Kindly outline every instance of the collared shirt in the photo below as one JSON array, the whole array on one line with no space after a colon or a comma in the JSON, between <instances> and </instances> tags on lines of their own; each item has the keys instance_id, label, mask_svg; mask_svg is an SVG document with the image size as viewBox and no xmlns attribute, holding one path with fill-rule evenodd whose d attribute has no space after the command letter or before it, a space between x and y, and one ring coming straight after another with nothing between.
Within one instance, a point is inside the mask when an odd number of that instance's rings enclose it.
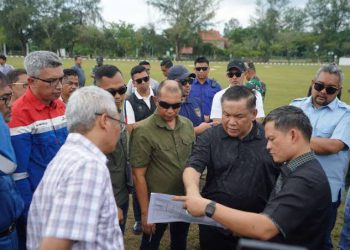
<instances>
[{"instance_id":1,"label":"collared shirt","mask_svg":"<svg viewBox=\"0 0 350 250\"><path fill-rule=\"evenodd\" d=\"M109 168L112 183L113 191L116 201L119 206L122 206L129 202L129 198L128 183L130 183L129 176L131 171L130 167L128 163L128 140L127 131L125 130L120 133L120 138L117 143L117 145L114 151L106 155L108 160L107 164L108 170ZM123 123L125 121L123 111L118 115L120 115L120 119Z\"/></svg>"},{"instance_id":2,"label":"collared shirt","mask_svg":"<svg viewBox=\"0 0 350 250\"><path fill-rule=\"evenodd\" d=\"M48 164L56 154L65 141L68 133L65 115L65 104L59 99L53 101L47 106L34 96L29 87L23 95L14 104L12 110L12 117L9 124L11 135L11 139L17 160L17 168L14 177L17 186L26 204L25 219L32 197L32 195L40 181ZM17 176L26 174L27 177Z\"/></svg>"},{"instance_id":3,"label":"collared shirt","mask_svg":"<svg viewBox=\"0 0 350 250\"><path fill-rule=\"evenodd\" d=\"M262 213L269 217L277 227L280 233L270 240L271 241L291 245L298 245L306 247L311 250L316 250L323 249L325 244L327 229L329 224L331 203L331 194L329 184L326 176L320 164L314 157L313 153L307 153L288 163L283 165L281 169L282 182L278 192L273 191L265 208Z\"/></svg>"},{"instance_id":4,"label":"collared shirt","mask_svg":"<svg viewBox=\"0 0 350 250\"><path fill-rule=\"evenodd\" d=\"M130 142L130 159L132 167L147 167L146 175L146 179L149 192L155 192L169 194L180 195L184 195L184 187L182 179L182 174L187 160L191 152L195 140L195 136L192 124L188 119L181 116L177 117L175 129L171 129L159 114L155 113L142 121L139 126L134 129L131 135Z\"/></svg>"},{"instance_id":5,"label":"collared shirt","mask_svg":"<svg viewBox=\"0 0 350 250\"><path fill-rule=\"evenodd\" d=\"M210 114L213 99L215 94L221 90L221 88L220 84L216 83L217 84L212 84L212 81L216 81L215 80L207 78L203 84L201 84L197 78L196 78L191 87L190 95L189 93L190 98L196 98L200 100L201 106L201 110L203 114L209 116Z\"/></svg>"},{"instance_id":6,"label":"collared shirt","mask_svg":"<svg viewBox=\"0 0 350 250\"><path fill-rule=\"evenodd\" d=\"M86 76L85 78L85 73L83 69L80 64L76 64L71 68L73 69L77 72L78 76L79 83L79 87L83 87L85 86Z\"/></svg>"},{"instance_id":7,"label":"collared shirt","mask_svg":"<svg viewBox=\"0 0 350 250\"><path fill-rule=\"evenodd\" d=\"M133 86L133 82L130 78L127 84L127 90L126 94L127 96L131 96L131 94L135 92L136 88ZM156 91L157 90L159 86L159 82L156 80L152 78L150 78L150 86L152 89Z\"/></svg>"},{"instance_id":8,"label":"collared shirt","mask_svg":"<svg viewBox=\"0 0 350 250\"><path fill-rule=\"evenodd\" d=\"M222 110L221 99L226 90L230 88L231 87L229 87L222 90L215 94L212 105L211 109L210 118L213 119L221 119L222 117ZM257 91L254 91L256 98L256 104L257 114L256 118L261 118L265 117L264 109L263 106L263 102L261 94Z\"/></svg>"},{"instance_id":9,"label":"collared shirt","mask_svg":"<svg viewBox=\"0 0 350 250\"><path fill-rule=\"evenodd\" d=\"M15 183L12 178L10 174L6 174L1 170L6 167L4 163L5 159L10 164L15 164L16 161L13 149L11 143L9 130L1 114L0 115L0 162L3 164L0 164L0 232L4 231L10 227L20 216L24 209L24 203L16 187ZM18 240L14 232L6 236L0 237L0 249L13 249L13 246L17 246Z\"/></svg>"},{"instance_id":10,"label":"collared shirt","mask_svg":"<svg viewBox=\"0 0 350 250\"><path fill-rule=\"evenodd\" d=\"M74 241L72 249L124 249L122 234L118 224L117 208L114 200L110 176L106 164L106 156L92 142L82 135L75 133L70 133L65 143L50 164L34 195L32 203L30 207L27 230L27 247L29 250L34 249L38 249L41 241L45 237L51 237L63 239L68 239Z\"/></svg>"},{"instance_id":11,"label":"collared shirt","mask_svg":"<svg viewBox=\"0 0 350 250\"><path fill-rule=\"evenodd\" d=\"M125 105L126 105L127 123L129 124L133 124L136 122L135 117L135 113L132 107L132 106L128 100L126 100ZM151 109L151 99L154 95L154 93L151 87L150 88L150 94L146 97L141 96L138 92L136 88L134 93L139 100L143 100L149 109Z\"/></svg>"},{"instance_id":12,"label":"collared shirt","mask_svg":"<svg viewBox=\"0 0 350 250\"><path fill-rule=\"evenodd\" d=\"M13 70L14 68L13 66L8 64L3 64L5 65L0 65L0 72L1 72L6 75L9 71Z\"/></svg>"},{"instance_id":13,"label":"collared shirt","mask_svg":"<svg viewBox=\"0 0 350 250\"><path fill-rule=\"evenodd\" d=\"M200 103L198 99L194 98L188 97L182 102L179 114L189 119L192 123L194 127L196 127L202 123L203 121L204 123L204 117L201 111Z\"/></svg>"},{"instance_id":14,"label":"collared shirt","mask_svg":"<svg viewBox=\"0 0 350 250\"><path fill-rule=\"evenodd\" d=\"M203 172L207 167L207 176L206 183L202 192L203 197L213 200L229 207L252 212L261 212L264 208L274 185L278 173L278 169L267 150L266 147L267 142L264 135L263 127L255 122L252 129L246 137L242 139L231 137L226 133L221 125L208 129L198 137L191 155L187 163L187 167L191 167L195 169L199 172Z\"/></svg>"},{"instance_id":15,"label":"collared shirt","mask_svg":"<svg viewBox=\"0 0 350 250\"><path fill-rule=\"evenodd\" d=\"M313 152L309 152L309 153L304 154L294 159L287 163L286 167L288 170L288 172L294 172L298 167L311 160L315 159L315 156ZM275 193L278 193L281 189L285 180L283 177L287 175L282 173L283 174L280 174L276 182L275 188L274 189ZM285 169L285 168L282 168L282 171L287 171Z\"/></svg>"},{"instance_id":16,"label":"collared shirt","mask_svg":"<svg viewBox=\"0 0 350 250\"><path fill-rule=\"evenodd\" d=\"M316 158L321 164L328 178L331 187L332 195L332 201L335 202L338 200L338 195L344 184L345 173L348 167L349 157L350 135L350 131L349 127L350 121L350 109L348 105L342 102L337 98L327 105L316 109L312 103L312 97L311 97L297 99L292 102L291 105L301 108L309 118L313 129L312 136L315 137L335 139L342 141L345 145L344 149L335 154L321 155L316 154Z\"/></svg>"}]
</instances>

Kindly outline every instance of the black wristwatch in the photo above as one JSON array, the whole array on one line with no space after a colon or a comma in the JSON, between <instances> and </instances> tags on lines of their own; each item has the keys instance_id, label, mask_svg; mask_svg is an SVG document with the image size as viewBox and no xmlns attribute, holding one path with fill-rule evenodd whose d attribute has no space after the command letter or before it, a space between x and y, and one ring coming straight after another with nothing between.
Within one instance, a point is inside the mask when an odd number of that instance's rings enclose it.
<instances>
[{"instance_id":1,"label":"black wristwatch","mask_svg":"<svg viewBox=\"0 0 350 250\"><path fill-rule=\"evenodd\" d=\"M206 206L205 211L205 215L210 218L212 217L215 211L216 207L216 202L212 201Z\"/></svg>"}]
</instances>

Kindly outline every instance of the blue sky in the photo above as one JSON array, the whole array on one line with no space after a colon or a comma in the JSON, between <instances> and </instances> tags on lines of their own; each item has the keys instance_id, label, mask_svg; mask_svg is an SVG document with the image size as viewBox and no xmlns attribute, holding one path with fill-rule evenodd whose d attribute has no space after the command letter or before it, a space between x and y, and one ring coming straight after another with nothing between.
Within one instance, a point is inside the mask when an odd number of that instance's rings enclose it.
<instances>
[{"instance_id":1,"label":"blue sky","mask_svg":"<svg viewBox=\"0 0 350 250\"><path fill-rule=\"evenodd\" d=\"M157 10L147 5L145 0L101 0L102 15L105 20L111 22L118 22L119 20L134 24L136 28L147 25L149 23L156 23L157 31L161 31L162 29L167 28L167 24L162 24L160 15ZM255 14L256 0L222 0L216 13L216 17L214 19L214 28L219 30L222 32L224 25L229 19L233 17L239 20L242 26L248 26L250 18ZM290 5L297 6L304 6L307 0L292 0Z\"/></svg>"}]
</instances>

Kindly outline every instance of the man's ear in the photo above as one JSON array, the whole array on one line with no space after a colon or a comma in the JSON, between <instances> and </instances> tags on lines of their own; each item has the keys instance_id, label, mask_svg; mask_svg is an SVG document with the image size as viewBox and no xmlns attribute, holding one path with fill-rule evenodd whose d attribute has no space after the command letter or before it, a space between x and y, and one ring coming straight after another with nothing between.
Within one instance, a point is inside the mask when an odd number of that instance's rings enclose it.
<instances>
[{"instance_id":1,"label":"man's ear","mask_svg":"<svg viewBox=\"0 0 350 250\"><path fill-rule=\"evenodd\" d=\"M294 128L292 128L289 132L289 133L291 137L292 142L295 143L300 139L300 136L302 136L300 131L298 129Z\"/></svg>"},{"instance_id":2,"label":"man's ear","mask_svg":"<svg viewBox=\"0 0 350 250\"><path fill-rule=\"evenodd\" d=\"M107 127L107 123L108 119L107 114L103 113L102 115L97 116L96 124L101 128L104 129Z\"/></svg>"},{"instance_id":3,"label":"man's ear","mask_svg":"<svg viewBox=\"0 0 350 250\"><path fill-rule=\"evenodd\" d=\"M33 79L33 78L29 76L27 79L28 85L32 85L33 84L35 79Z\"/></svg>"}]
</instances>

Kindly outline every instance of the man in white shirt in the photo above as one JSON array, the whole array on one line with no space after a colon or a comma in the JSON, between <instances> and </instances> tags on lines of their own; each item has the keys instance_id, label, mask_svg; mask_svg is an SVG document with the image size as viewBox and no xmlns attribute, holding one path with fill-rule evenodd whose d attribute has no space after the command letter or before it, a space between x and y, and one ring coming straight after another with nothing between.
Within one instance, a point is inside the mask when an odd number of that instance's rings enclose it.
<instances>
[{"instance_id":1,"label":"man in white shirt","mask_svg":"<svg viewBox=\"0 0 350 250\"><path fill-rule=\"evenodd\" d=\"M122 233L118 223L118 216L117 207L114 199L111 181L105 154L112 152L117 144L123 124L120 119L113 97L108 92L97 87L93 86L79 89L73 93L69 100L66 111L67 126L70 132L66 141L48 166L43 177L34 194L29 211L27 233L27 246L28 250L37 249L86 249L124 249Z\"/></svg>"},{"instance_id":2,"label":"man in white shirt","mask_svg":"<svg viewBox=\"0 0 350 250\"><path fill-rule=\"evenodd\" d=\"M131 73L132 82L135 87L135 91L128 98L126 102L126 113L128 128L129 133L131 133L132 129L136 126L138 122L144 119L153 114L156 108L154 97L155 91L151 88L150 83L150 78L147 69L144 67L139 65L132 68Z\"/></svg>"},{"instance_id":3,"label":"man in white shirt","mask_svg":"<svg viewBox=\"0 0 350 250\"><path fill-rule=\"evenodd\" d=\"M159 83L158 81L150 77L151 66L149 62L144 60L145 61L140 61L138 65L141 66L142 66L146 69L147 73L150 78L150 85L152 89L156 91L158 89ZM131 94L135 92L136 88L136 87L134 84L133 79L128 80L126 96L128 97L132 95Z\"/></svg>"},{"instance_id":4,"label":"man in white shirt","mask_svg":"<svg viewBox=\"0 0 350 250\"><path fill-rule=\"evenodd\" d=\"M214 123L221 123L222 113L221 98L226 91L228 89L233 86L238 85L244 85L245 76L246 72L246 67L243 61L235 59L228 63L227 70L227 77L229 81L230 86L216 93L213 100L210 117ZM258 91L254 91L256 96L257 120L259 120L265 117L265 113L264 113L262 96Z\"/></svg>"}]
</instances>

